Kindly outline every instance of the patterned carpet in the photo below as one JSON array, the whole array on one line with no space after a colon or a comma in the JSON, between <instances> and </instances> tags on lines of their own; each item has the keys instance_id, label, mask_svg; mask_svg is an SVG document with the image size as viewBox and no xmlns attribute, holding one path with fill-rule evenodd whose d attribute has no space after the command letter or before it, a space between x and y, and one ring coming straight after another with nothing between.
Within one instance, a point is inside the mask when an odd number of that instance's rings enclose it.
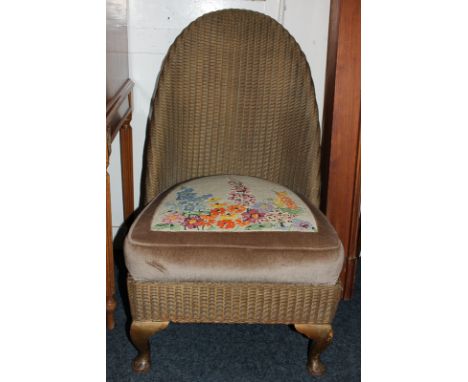
<instances>
[{"instance_id":1,"label":"patterned carpet","mask_svg":"<svg viewBox=\"0 0 468 382\"><path fill-rule=\"evenodd\" d=\"M360 381L360 265L356 277L355 293L351 301L341 301L334 323L334 341L323 354L322 359L327 366L327 372L323 377L317 378L308 375L306 368L307 340L286 325L237 325L215 324L172 324L165 330L154 336L151 341L152 357L152 370L146 375L133 374L130 363L136 352L128 337L129 315L125 295L122 277L118 277L119 281L118 306L116 313L116 326L114 330L107 333L107 381L170 382L289 382L304 382L308 381L335 382L342 381L351 382Z\"/></svg>"}]
</instances>

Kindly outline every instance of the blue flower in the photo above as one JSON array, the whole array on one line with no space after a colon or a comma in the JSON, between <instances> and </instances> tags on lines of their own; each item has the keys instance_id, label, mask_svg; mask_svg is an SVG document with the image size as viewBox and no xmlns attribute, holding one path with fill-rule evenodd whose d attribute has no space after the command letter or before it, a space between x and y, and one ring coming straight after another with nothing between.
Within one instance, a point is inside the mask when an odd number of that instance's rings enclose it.
<instances>
[{"instance_id":1,"label":"blue flower","mask_svg":"<svg viewBox=\"0 0 468 382\"><path fill-rule=\"evenodd\" d=\"M181 190L177 192L177 195L176 200L187 200L187 201L196 199L197 195L192 188L181 187L183 188Z\"/></svg>"},{"instance_id":2,"label":"blue flower","mask_svg":"<svg viewBox=\"0 0 468 382\"><path fill-rule=\"evenodd\" d=\"M202 211L207 209L204 202L213 196L212 194L207 194L199 196L194 192L193 188L190 188L182 186L181 190L177 192L176 200L178 201L178 209L184 211Z\"/></svg>"}]
</instances>

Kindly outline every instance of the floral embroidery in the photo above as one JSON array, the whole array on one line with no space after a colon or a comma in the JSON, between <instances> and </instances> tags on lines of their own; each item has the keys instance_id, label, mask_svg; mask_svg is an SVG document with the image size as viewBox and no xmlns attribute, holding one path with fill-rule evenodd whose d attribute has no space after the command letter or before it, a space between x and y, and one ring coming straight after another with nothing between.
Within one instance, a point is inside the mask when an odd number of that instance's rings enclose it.
<instances>
[{"instance_id":1,"label":"floral embroidery","mask_svg":"<svg viewBox=\"0 0 468 382\"><path fill-rule=\"evenodd\" d=\"M317 231L315 220L311 212L297 196L288 195L291 192L278 185L250 177L217 176L198 179L187 183L175 191L175 199L170 193L158 208L155 214L152 225L152 230L175 231L308 231L313 232ZM211 189L206 182L206 192L216 188L216 194L198 192L195 188L204 189L203 180L210 180ZM219 190L222 183L227 184L225 194L221 196ZM257 193L252 191L250 183ZM263 189L265 183L269 189Z\"/></svg>"},{"instance_id":2,"label":"floral embroidery","mask_svg":"<svg viewBox=\"0 0 468 382\"><path fill-rule=\"evenodd\" d=\"M229 193L228 200L232 201L237 205L249 205L255 203L255 198L250 192L248 188L241 182L235 179L230 179L227 183L231 186L231 190Z\"/></svg>"}]
</instances>

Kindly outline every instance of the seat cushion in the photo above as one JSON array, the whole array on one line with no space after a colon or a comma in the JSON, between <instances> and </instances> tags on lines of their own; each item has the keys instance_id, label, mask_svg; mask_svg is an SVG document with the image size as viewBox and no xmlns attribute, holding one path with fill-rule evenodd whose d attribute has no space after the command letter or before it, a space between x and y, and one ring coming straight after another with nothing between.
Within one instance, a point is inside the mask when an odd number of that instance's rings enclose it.
<instances>
[{"instance_id":1,"label":"seat cushion","mask_svg":"<svg viewBox=\"0 0 468 382\"><path fill-rule=\"evenodd\" d=\"M321 212L284 186L257 178L232 175L222 175L194 179L176 186L152 200L134 222L125 241L124 250L127 268L135 280L170 282L175 281L303 283L322 285L334 285L339 277L344 257L342 245L335 231Z\"/></svg>"}]
</instances>

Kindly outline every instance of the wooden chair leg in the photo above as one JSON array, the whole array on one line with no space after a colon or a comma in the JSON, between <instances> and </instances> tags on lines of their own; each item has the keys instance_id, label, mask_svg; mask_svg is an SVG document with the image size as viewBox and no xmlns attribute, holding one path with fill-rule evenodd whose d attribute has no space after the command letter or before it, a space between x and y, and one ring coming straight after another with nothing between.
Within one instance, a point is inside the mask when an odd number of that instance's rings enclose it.
<instances>
[{"instance_id":1,"label":"wooden chair leg","mask_svg":"<svg viewBox=\"0 0 468 382\"><path fill-rule=\"evenodd\" d=\"M328 324L295 324L295 329L313 341L313 344L309 343L309 350L307 368L308 366L309 373L315 376L322 376L325 372L325 366L320 359L320 355L328 346L332 342L333 334L332 326Z\"/></svg>"},{"instance_id":2,"label":"wooden chair leg","mask_svg":"<svg viewBox=\"0 0 468 382\"><path fill-rule=\"evenodd\" d=\"M141 322L135 321L131 323L130 336L133 343L138 350L138 354L133 361L132 364L133 371L139 373L145 373L149 371L151 366L150 344L149 340L152 335L167 328L170 322Z\"/></svg>"}]
</instances>

